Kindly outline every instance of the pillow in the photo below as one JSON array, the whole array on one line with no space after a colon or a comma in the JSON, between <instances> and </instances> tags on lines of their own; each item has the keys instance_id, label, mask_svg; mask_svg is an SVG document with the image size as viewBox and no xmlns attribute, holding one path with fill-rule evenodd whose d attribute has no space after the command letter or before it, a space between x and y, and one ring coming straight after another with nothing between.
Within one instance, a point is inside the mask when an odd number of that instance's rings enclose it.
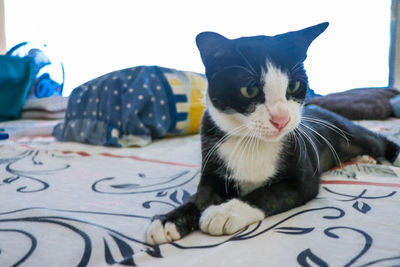
<instances>
[{"instance_id":1,"label":"pillow","mask_svg":"<svg viewBox=\"0 0 400 267\"><path fill-rule=\"evenodd\" d=\"M389 118L393 113L392 107L390 101L390 99L399 94L400 94L399 90L392 88L360 88L346 91L313 98L306 103L317 105L341 115L352 120L381 120Z\"/></svg>"},{"instance_id":2,"label":"pillow","mask_svg":"<svg viewBox=\"0 0 400 267\"><path fill-rule=\"evenodd\" d=\"M53 135L59 141L74 141L99 145L124 146L141 146L149 144L155 138L159 138L170 135L194 133L199 131L201 117L204 110L203 95L207 84L204 75L191 72L182 71L154 66L139 66L109 73L88 82L73 90L69 100L64 122L59 124L54 128Z\"/></svg>"}]
</instances>

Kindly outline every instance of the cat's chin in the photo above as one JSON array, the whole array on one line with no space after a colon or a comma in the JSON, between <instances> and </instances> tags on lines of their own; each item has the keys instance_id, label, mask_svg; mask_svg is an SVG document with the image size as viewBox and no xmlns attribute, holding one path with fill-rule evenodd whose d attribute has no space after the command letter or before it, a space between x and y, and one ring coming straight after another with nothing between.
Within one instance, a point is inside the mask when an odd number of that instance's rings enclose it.
<instances>
[{"instance_id":1,"label":"cat's chin","mask_svg":"<svg viewBox=\"0 0 400 267\"><path fill-rule=\"evenodd\" d=\"M275 134L263 134L258 136L258 138L265 142L277 142L281 140L285 135L286 137L287 132L278 132Z\"/></svg>"}]
</instances>

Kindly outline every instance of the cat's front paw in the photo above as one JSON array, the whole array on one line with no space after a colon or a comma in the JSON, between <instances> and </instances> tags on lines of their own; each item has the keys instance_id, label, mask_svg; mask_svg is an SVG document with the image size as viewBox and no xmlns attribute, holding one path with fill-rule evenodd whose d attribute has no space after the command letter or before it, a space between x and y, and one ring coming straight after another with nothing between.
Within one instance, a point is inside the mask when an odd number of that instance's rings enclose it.
<instances>
[{"instance_id":1,"label":"cat's front paw","mask_svg":"<svg viewBox=\"0 0 400 267\"><path fill-rule=\"evenodd\" d=\"M154 245L158 244L167 243L180 239L181 239L181 235L179 233L175 224L171 222L166 221L168 222L163 223L160 219L154 219L148 227L146 233L146 240L150 245Z\"/></svg>"},{"instance_id":2,"label":"cat's front paw","mask_svg":"<svg viewBox=\"0 0 400 267\"><path fill-rule=\"evenodd\" d=\"M377 164L377 161L372 157L368 155L360 155L356 157L351 160L353 162L361 164Z\"/></svg>"},{"instance_id":3,"label":"cat's front paw","mask_svg":"<svg viewBox=\"0 0 400 267\"><path fill-rule=\"evenodd\" d=\"M255 222L262 220L265 216L263 212L256 208L252 207L246 203L237 199L233 199L229 201L220 205L214 205L207 208L202 214L199 223L200 229L204 232L213 235L219 235L232 234Z\"/></svg>"}]
</instances>

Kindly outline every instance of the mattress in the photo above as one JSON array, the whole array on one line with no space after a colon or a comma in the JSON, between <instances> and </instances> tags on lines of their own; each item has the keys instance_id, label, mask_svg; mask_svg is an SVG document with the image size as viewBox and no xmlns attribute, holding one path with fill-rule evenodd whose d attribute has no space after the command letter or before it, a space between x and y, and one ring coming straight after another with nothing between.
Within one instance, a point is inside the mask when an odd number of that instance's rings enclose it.
<instances>
[{"instance_id":1,"label":"mattress","mask_svg":"<svg viewBox=\"0 0 400 267\"><path fill-rule=\"evenodd\" d=\"M174 243L152 246L145 243L145 230L153 215L165 213L187 201L195 191L199 180L200 164L200 135L164 138L142 148L116 148L69 142L57 142L50 135L50 129L58 122L21 120L0 124L10 135L10 139L0 141L0 266L108 266L112 265L147 266L400 266L400 168L376 164L350 162L324 173L321 179L320 192L315 199L300 207L265 219L229 236L210 236L197 231ZM379 132L400 143L400 120L359 122L367 127Z\"/></svg>"}]
</instances>

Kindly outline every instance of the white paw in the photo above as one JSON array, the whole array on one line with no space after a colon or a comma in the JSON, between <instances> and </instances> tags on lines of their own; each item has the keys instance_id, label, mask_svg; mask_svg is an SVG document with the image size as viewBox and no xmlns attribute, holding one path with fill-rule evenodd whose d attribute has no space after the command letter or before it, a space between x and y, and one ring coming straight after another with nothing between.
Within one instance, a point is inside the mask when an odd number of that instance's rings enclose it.
<instances>
[{"instance_id":1,"label":"white paw","mask_svg":"<svg viewBox=\"0 0 400 267\"><path fill-rule=\"evenodd\" d=\"M220 205L214 205L209 207L202 213L199 224L202 232L208 233L212 235L217 235L232 234L253 223L261 220L265 218L264 214L260 209L254 208L242 201L237 199L233 199L229 201Z\"/></svg>"},{"instance_id":2,"label":"white paw","mask_svg":"<svg viewBox=\"0 0 400 267\"><path fill-rule=\"evenodd\" d=\"M365 164L377 164L377 161L372 157L368 155L361 155L356 157L351 160L352 161L356 163Z\"/></svg>"},{"instance_id":3,"label":"white paw","mask_svg":"<svg viewBox=\"0 0 400 267\"><path fill-rule=\"evenodd\" d=\"M148 243L152 245L166 243L174 241L180 239L181 237L174 223L168 222L163 226L160 220L154 220L149 226L146 232L146 239Z\"/></svg>"}]
</instances>

